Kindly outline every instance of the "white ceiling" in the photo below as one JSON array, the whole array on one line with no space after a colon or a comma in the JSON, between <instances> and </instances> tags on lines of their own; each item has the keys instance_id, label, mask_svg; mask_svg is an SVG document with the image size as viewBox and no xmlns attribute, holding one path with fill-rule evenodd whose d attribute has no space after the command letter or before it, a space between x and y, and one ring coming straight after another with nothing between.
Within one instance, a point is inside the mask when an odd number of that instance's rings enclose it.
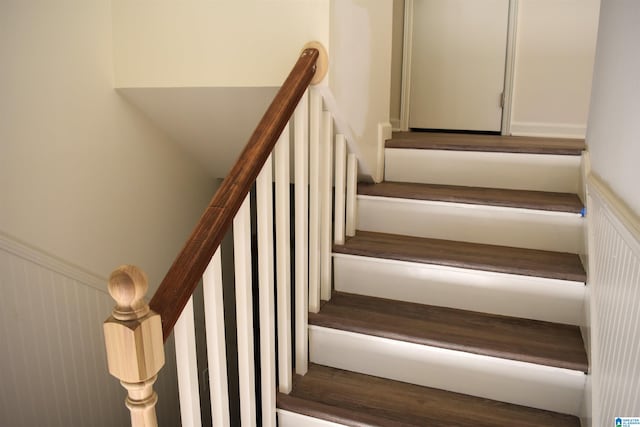
<instances>
[{"instance_id":1,"label":"white ceiling","mask_svg":"<svg viewBox=\"0 0 640 427\"><path fill-rule=\"evenodd\" d=\"M213 178L223 178L228 172L279 88L273 87L254 87L202 88L184 87L186 88L121 88L117 91L141 110L160 129L165 132L204 166Z\"/></svg>"}]
</instances>

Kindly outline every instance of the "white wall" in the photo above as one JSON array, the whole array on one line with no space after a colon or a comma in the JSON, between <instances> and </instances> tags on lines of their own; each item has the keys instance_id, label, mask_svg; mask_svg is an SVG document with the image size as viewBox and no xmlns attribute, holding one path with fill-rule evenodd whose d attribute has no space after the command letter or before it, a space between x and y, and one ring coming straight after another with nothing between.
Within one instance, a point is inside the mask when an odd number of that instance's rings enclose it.
<instances>
[{"instance_id":1,"label":"white wall","mask_svg":"<svg viewBox=\"0 0 640 427\"><path fill-rule=\"evenodd\" d=\"M331 40L328 105L336 117L336 124L339 132L345 134L352 150L358 155L362 174L372 176L376 174L378 159L378 123L389 123L393 2L386 0L331 0Z\"/></svg>"},{"instance_id":2,"label":"white wall","mask_svg":"<svg viewBox=\"0 0 640 427\"><path fill-rule=\"evenodd\" d=\"M634 0L602 0L594 70L591 103L586 137L591 163L589 219L590 277L588 286L592 377L588 383L585 406L589 411L582 425L589 426L612 425L614 416L638 416L638 351L637 310L639 275L640 191L637 186L640 181L640 121L640 52L637 48L637 42L640 38L640 3ZM616 344L611 344L615 336Z\"/></svg>"},{"instance_id":3,"label":"white wall","mask_svg":"<svg viewBox=\"0 0 640 427\"><path fill-rule=\"evenodd\" d=\"M312 40L319 40L329 50L329 0L223 0L211 1L189 0L177 2L170 0L113 0L114 47L116 87L189 87L280 86L296 60L297 54L305 43Z\"/></svg>"},{"instance_id":4,"label":"white wall","mask_svg":"<svg viewBox=\"0 0 640 427\"><path fill-rule=\"evenodd\" d=\"M589 305L588 317L590 321L590 375L587 384L583 427L614 425L614 417L637 417L640 413L640 401L638 394L640 387L640 377L637 372L640 365L640 311L637 306L640 299L640 217L634 215L600 179L591 174L588 183L588 209L590 258L589 279L587 290Z\"/></svg>"},{"instance_id":5,"label":"white wall","mask_svg":"<svg viewBox=\"0 0 640 427\"><path fill-rule=\"evenodd\" d=\"M110 0L69 0L62 2L9 0L4 2L0 16L0 56L2 60L0 87L0 231L42 251L104 278L113 268L125 262L138 264L148 272L152 288L157 286L213 192L214 182L208 175L113 90L112 32ZM81 425L76 413L66 414L60 419L46 419L58 400L46 397L37 404L28 399L19 399L29 390L49 390L50 380L62 370L84 369L88 350L99 355L104 351L99 323L109 314L104 308L109 297L101 290L85 291L82 283L67 283L55 278L56 272L42 272L36 277L23 267L16 270L0 269L0 286L3 292L18 292L7 304L12 304L13 322L25 321L20 333L12 331L20 345L12 350L13 358L40 361L33 371L15 371L13 375L30 372L30 377L17 377L11 382L0 381L4 407L30 414L23 424L0 423L4 425ZM123 406L124 390L113 397L105 394L120 387L106 387L100 382L107 367L96 358L93 368L63 377L74 383L52 388L53 392L64 394L59 400L102 407L100 414L108 418L113 410L108 402ZM96 384L103 389L103 403L89 400L95 395L77 391ZM39 292L38 287L47 291L40 301L20 298L20 293ZM175 410L175 396L161 397L167 411ZM72 343L63 353L57 353L57 341ZM118 425L119 418L107 419L106 424ZM64 406L58 412L72 410L77 406ZM43 417L39 422L33 423L33 416ZM15 383L28 388L15 390ZM3 322L5 328L12 329L11 323ZM13 371L3 364L2 372ZM29 291L21 283L34 286Z\"/></svg>"},{"instance_id":6,"label":"white wall","mask_svg":"<svg viewBox=\"0 0 640 427\"><path fill-rule=\"evenodd\" d=\"M511 133L519 135L584 137L588 112L600 0L518 0L518 7L513 101L511 121Z\"/></svg>"},{"instance_id":7,"label":"white wall","mask_svg":"<svg viewBox=\"0 0 640 427\"><path fill-rule=\"evenodd\" d=\"M102 322L113 307L113 300L105 291L104 280L16 241L0 233L0 286L2 293L0 300L0 341L4 345L0 356L0 425L10 427L53 426L58 427L81 426L102 427L123 426L129 424L129 415L124 403L126 392L115 378L108 373L103 345ZM177 406L177 387L174 352L167 351L165 367L154 387L160 397L158 411L160 425L169 427L179 425L180 418ZM173 338L169 339L166 348L173 349Z\"/></svg>"},{"instance_id":8,"label":"white wall","mask_svg":"<svg viewBox=\"0 0 640 427\"><path fill-rule=\"evenodd\" d=\"M640 191L638 185L640 180L640 51L637 44L640 39L640 3L634 0L603 0L602 6L593 84L593 91L587 136L587 142L591 157L592 170L638 215L640 215Z\"/></svg>"}]
</instances>

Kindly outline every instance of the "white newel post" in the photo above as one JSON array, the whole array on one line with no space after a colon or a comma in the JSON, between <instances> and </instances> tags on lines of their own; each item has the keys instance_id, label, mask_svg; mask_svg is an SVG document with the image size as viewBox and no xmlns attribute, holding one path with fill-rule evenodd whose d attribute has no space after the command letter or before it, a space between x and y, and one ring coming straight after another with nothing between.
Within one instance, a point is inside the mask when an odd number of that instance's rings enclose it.
<instances>
[{"instance_id":1,"label":"white newel post","mask_svg":"<svg viewBox=\"0 0 640 427\"><path fill-rule=\"evenodd\" d=\"M119 379L128 392L125 402L130 411L132 427L157 427L155 408L158 398L153 389L157 374L165 362L163 338L160 316L151 310L144 298L148 288L148 281L145 273L135 266L125 265L115 270L110 276L108 286L109 292L117 303L110 316L103 324L109 373Z\"/></svg>"}]
</instances>

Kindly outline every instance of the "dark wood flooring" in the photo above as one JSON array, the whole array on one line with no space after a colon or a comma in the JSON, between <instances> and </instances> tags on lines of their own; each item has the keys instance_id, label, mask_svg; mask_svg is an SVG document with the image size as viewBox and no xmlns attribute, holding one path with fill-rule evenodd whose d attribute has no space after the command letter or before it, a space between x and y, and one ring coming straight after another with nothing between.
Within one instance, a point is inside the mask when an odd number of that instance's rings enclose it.
<instances>
[{"instance_id":1,"label":"dark wood flooring","mask_svg":"<svg viewBox=\"0 0 640 427\"><path fill-rule=\"evenodd\" d=\"M317 365L311 364L305 377L295 376L293 390L290 395L278 394L277 399L278 408L350 426L398 427L402 426L443 427L580 427L580 422L576 417L459 394L446 391L413 385Z\"/></svg>"},{"instance_id":2,"label":"dark wood flooring","mask_svg":"<svg viewBox=\"0 0 640 427\"><path fill-rule=\"evenodd\" d=\"M407 199L437 201L472 204L520 208L575 213L580 213L584 205L576 194L537 191L501 189L445 185L395 182L383 182L378 184L358 183L358 194L385 197L393 197Z\"/></svg>"},{"instance_id":3,"label":"dark wood flooring","mask_svg":"<svg viewBox=\"0 0 640 427\"><path fill-rule=\"evenodd\" d=\"M444 133L418 132L394 132L391 139L386 141L386 148L402 148L470 151L523 153L540 154L580 155L585 148L585 141L581 139L547 138L520 137L493 135L460 134Z\"/></svg>"},{"instance_id":4,"label":"dark wood flooring","mask_svg":"<svg viewBox=\"0 0 640 427\"><path fill-rule=\"evenodd\" d=\"M335 292L331 300L323 305L319 313L309 313L309 323L313 325L453 350L587 372L588 362L579 327L575 326L441 307L405 302L367 296Z\"/></svg>"},{"instance_id":5,"label":"dark wood flooring","mask_svg":"<svg viewBox=\"0 0 640 427\"><path fill-rule=\"evenodd\" d=\"M364 231L357 231L355 236L347 238L344 245L334 245L333 252L339 253L430 264L440 265L530 276L585 282L586 274L578 255L574 254L482 244L415 237Z\"/></svg>"}]
</instances>

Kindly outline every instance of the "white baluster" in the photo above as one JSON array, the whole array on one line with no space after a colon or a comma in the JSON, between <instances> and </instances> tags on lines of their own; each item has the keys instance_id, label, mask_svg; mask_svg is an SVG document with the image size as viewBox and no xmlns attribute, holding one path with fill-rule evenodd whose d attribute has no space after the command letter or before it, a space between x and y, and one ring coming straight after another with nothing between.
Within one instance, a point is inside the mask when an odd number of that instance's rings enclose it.
<instances>
[{"instance_id":1,"label":"white baluster","mask_svg":"<svg viewBox=\"0 0 640 427\"><path fill-rule=\"evenodd\" d=\"M320 309L320 166L321 162L320 139L320 127L322 116L322 99L317 89L311 87L310 91L309 120L309 312L317 313Z\"/></svg>"},{"instance_id":2,"label":"white baluster","mask_svg":"<svg viewBox=\"0 0 640 427\"><path fill-rule=\"evenodd\" d=\"M277 142L275 149L276 209L276 277L278 309L277 315L278 337L278 351L279 391L287 394L291 391L292 383L291 318L291 304L290 219L289 133L288 124Z\"/></svg>"},{"instance_id":3,"label":"white baluster","mask_svg":"<svg viewBox=\"0 0 640 427\"><path fill-rule=\"evenodd\" d=\"M308 367L308 169L309 117L308 90L303 96L294 114L294 119L295 187L294 193L295 201L295 339L296 344L295 359L296 373L300 375L306 374Z\"/></svg>"},{"instance_id":4,"label":"white baluster","mask_svg":"<svg viewBox=\"0 0 640 427\"><path fill-rule=\"evenodd\" d=\"M331 299L332 277L332 211L333 165L333 120L331 114L325 111L322 118L321 143L322 158L321 187L321 248L320 263L321 299L329 301Z\"/></svg>"},{"instance_id":5,"label":"white baluster","mask_svg":"<svg viewBox=\"0 0 640 427\"><path fill-rule=\"evenodd\" d=\"M334 226L334 243L340 245L344 244L345 238L345 211L346 161L347 157L346 150L346 143L344 135L337 134L335 144L335 203Z\"/></svg>"},{"instance_id":6,"label":"white baluster","mask_svg":"<svg viewBox=\"0 0 640 427\"><path fill-rule=\"evenodd\" d=\"M197 427L201 426L201 421L198 376L194 319L193 302L193 297L191 297L182 312L174 327L179 396L182 425L186 427Z\"/></svg>"},{"instance_id":7,"label":"white baluster","mask_svg":"<svg viewBox=\"0 0 640 427\"><path fill-rule=\"evenodd\" d=\"M223 289L220 247L218 248L203 275L203 288L208 364L212 419L214 426L226 427L230 426L226 350Z\"/></svg>"},{"instance_id":8,"label":"white baluster","mask_svg":"<svg viewBox=\"0 0 640 427\"><path fill-rule=\"evenodd\" d=\"M256 426L254 354L253 341L252 287L250 204L249 195L248 194L245 200L233 221L236 301L239 382L240 396L240 417L242 426Z\"/></svg>"},{"instance_id":9,"label":"white baluster","mask_svg":"<svg viewBox=\"0 0 640 427\"><path fill-rule=\"evenodd\" d=\"M356 201L358 170L357 157L352 153L348 154L347 167L347 183L346 206L346 236L354 236L356 231L357 206Z\"/></svg>"},{"instance_id":10,"label":"white baluster","mask_svg":"<svg viewBox=\"0 0 640 427\"><path fill-rule=\"evenodd\" d=\"M273 175L272 156L269 156L256 181L257 205L258 261L259 308L260 320L260 343L262 411L262 427L276 427L276 397L275 338L274 278L273 264L274 260L273 241L273 204L272 179Z\"/></svg>"}]
</instances>

